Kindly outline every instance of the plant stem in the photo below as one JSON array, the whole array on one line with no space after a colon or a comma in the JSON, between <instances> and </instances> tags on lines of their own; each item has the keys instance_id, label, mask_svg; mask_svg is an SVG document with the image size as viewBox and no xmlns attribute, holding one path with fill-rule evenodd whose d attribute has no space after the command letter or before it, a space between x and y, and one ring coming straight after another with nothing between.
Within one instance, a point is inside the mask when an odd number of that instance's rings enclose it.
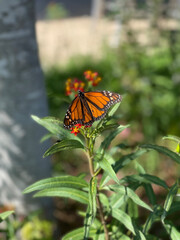
<instances>
[{"instance_id":1,"label":"plant stem","mask_svg":"<svg viewBox=\"0 0 180 240\"><path fill-rule=\"evenodd\" d=\"M110 240L108 231L104 217L103 209L102 205L100 201L99 194L97 194L97 202L99 207L99 211L101 222L104 228L105 238L105 240Z\"/></svg>"},{"instance_id":2,"label":"plant stem","mask_svg":"<svg viewBox=\"0 0 180 240\"><path fill-rule=\"evenodd\" d=\"M89 167L90 173L92 177L94 176L94 172L93 157L92 150L92 146L90 146L90 138L87 137L87 136L85 137L86 141L87 153L89 163Z\"/></svg>"}]
</instances>

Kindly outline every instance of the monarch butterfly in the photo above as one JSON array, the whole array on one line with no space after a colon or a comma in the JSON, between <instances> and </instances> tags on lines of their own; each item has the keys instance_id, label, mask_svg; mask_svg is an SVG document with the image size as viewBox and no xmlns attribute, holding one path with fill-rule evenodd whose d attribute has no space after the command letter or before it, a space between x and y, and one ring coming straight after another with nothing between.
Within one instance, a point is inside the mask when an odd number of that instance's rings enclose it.
<instances>
[{"instance_id":1,"label":"monarch butterfly","mask_svg":"<svg viewBox=\"0 0 180 240\"><path fill-rule=\"evenodd\" d=\"M78 92L78 96L73 100L66 113L64 120L64 127L68 129L72 128L74 125L79 124L86 126L90 125L95 121L101 119L106 115L107 111L110 107L112 105L118 102L122 101L122 96L116 93L115 93L108 91L95 91L83 92L79 90Z\"/></svg>"}]
</instances>

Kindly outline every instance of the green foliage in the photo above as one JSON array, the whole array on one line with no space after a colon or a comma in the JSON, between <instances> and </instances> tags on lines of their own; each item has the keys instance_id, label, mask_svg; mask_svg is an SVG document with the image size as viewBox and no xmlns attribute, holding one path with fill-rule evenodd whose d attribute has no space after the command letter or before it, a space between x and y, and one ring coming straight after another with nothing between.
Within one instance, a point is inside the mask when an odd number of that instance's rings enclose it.
<instances>
[{"instance_id":1,"label":"green foliage","mask_svg":"<svg viewBox=\"0 0 180 240\"><path fill-rule=\"evenodd\" d=\"M179 58L179 51L180 41L178 35L174 47L175 55L172 56L170 38L169 34L159 40L160 44L156 46L143 46L138 43L135 33L129 30L127 34L127 41L120 43L119 48L114 51L109 49L104 50L103 58L99 60L95 60L91 57L87 56L85 57L77 56L70 60L68 64L64 67L59 68L55 67L51 68L45 72L48 98L51 114L62 118L62 112L65 112L68 106L67 102L67 98L64 98L64 91L63 83L70 77L75 77L79 79L83 78L82 74L85 70L90 69L99 73L103 80L99 85L99 89L109 89L122 94L126 93L125 100L121 107L121 113L123 116L123 121L131 124L133 133L139 131L144 135L146 141L153 141L160 136L171 134L178 135L180 128L180 90L178 77L180 73ZM161 44L162 40L166 44Z\"/></svg>"},{"instance_id":2,"label":"green foliage","mask_svg":"<svg viewBox=\"0 0 180 240\"><path fill-rule=\"evenodd\" d=\"M118 106L113 106L110 110L111 113L97 123L94 128L86 128L82 126L80 130L81 138L76 135L76 139L72 139L72 134L65 134L64 129L60 132L62 128L59 120L54 121L50 118L40 118L33 116L33 119L48 130L54 138L60 137L60 141L53 146L60 144L60 147L50 147L47 155L53 154L62 150L67 151L71 151L71 149L78 148L87 155L89 163L89 168L91 176L90 181L84 179L84 175L79 177L68 175L45 179L37 182L25 189L24 193L36 191L33 197L60 197L73 199L85 205L87 210L81 214L84 218L84 227L79 228L66 234L62 239L91 239L96 240L107 239L157 239L159 238L153 230L154 223L161 223L163 227L162 231L162 235L177 240L180 234L177 224L168 217L174 212L180 210L179 197L179 183L176 181L171 187L161 177L148 174L138 160L141 156L145 162L148 156L152 152L148 150L153 150L171 159L176 164L180 164L180 158L179 154L172 151L165 147L151 144L145 144L141 145L132 152L120 155L115 153L124 145L113 146L111 142L129 126L119 126L113 115L116 111ZM119 178L120 170L134 162L135 168L135 173ZM159 205L156 198L156 193L154 190L154 185L159 186L164 190L166 196ZM98 149L96 149L96 140L105 130L110 132L102 143ZM144 216L144 223L139 221L143 210ZM142 198L142 189L144 189L144 194L146 194L146 198ZM113 117L114 124L111 123Z\"/></svg>"},{"instance_id":3,"label":"green foliage","mask_svg":"<svg viewBox=\"0 0 180 240\"><path fill-rule=\"evenodd\" d=\"M40 240L52 240L53 231L52 226L52 225L49 221L43 220L38 219L40 218L34 217L25 224L24 225L21 230L21 235L23 240L35 240L33 239Z\"/></svg>"},{"instance_id":4,"label":"green foliage","mask_svg":"<svg viewBox=\"0 0 180 240\"><path fill-rule=\"evenodd\" d=\"M4 220L13 213L15 212L13 211L6 211L2 213L0 213L0 222L2 222Z\"/></svg>"},{"instance_id":5,"label":"green foliage","mask_svg":"<svg viewBox=\"0 0 180 240\"><path fill-rule=\"evenodd\" d=\"M53 2L49 3L46 9L46 16L45 16L47 20L60 19L67 17L68 13L67 11L61 3L58 3Z\"/></svg>"}]
</instances>

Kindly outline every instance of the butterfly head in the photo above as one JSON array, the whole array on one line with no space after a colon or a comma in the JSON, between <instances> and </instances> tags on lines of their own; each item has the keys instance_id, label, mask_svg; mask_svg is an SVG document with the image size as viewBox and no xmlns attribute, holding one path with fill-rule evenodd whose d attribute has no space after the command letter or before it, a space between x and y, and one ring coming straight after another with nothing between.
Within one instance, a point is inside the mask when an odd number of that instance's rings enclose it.
<instances>
[{"instance_id":1,"label":"butterfly head","mask_svg":"<svg viewBox=\"0 0 180 240\"><path fill-rule=\"evenodd\" d=\"M84 93L82 91L78 90L78 95L79 97L83 97L84 95Z\"/></svg>"}]
</instances>

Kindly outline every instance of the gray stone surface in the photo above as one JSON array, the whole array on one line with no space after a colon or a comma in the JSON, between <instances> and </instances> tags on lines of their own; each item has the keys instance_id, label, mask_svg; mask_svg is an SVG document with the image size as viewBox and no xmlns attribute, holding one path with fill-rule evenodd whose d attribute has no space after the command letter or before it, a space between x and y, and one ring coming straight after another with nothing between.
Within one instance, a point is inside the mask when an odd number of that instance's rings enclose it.
<instances>
[{"instance_id":1,"label":"gray stone surface","mask_svg":"<svg viewBox=\"0 0 180 240\"><path fill-rule=\"evenodd\" d=\"M0 3L0 204L10 204L15 206L17 212L24 213L41 205L40 200L34 199L29 195L23 195L22 190L37 180L50 176L50 160L41 158L43 154L49 146L49 143L41 144L39 142L45 131L44 129L33 121L30 116L32 114L42 117L48 115L43 75L40 66L38 58L37 46L35 38L34 23L34 1L24 0L2 0ZM50 204L44 200L43 203Z\"/></svg>"}]
</instances>

